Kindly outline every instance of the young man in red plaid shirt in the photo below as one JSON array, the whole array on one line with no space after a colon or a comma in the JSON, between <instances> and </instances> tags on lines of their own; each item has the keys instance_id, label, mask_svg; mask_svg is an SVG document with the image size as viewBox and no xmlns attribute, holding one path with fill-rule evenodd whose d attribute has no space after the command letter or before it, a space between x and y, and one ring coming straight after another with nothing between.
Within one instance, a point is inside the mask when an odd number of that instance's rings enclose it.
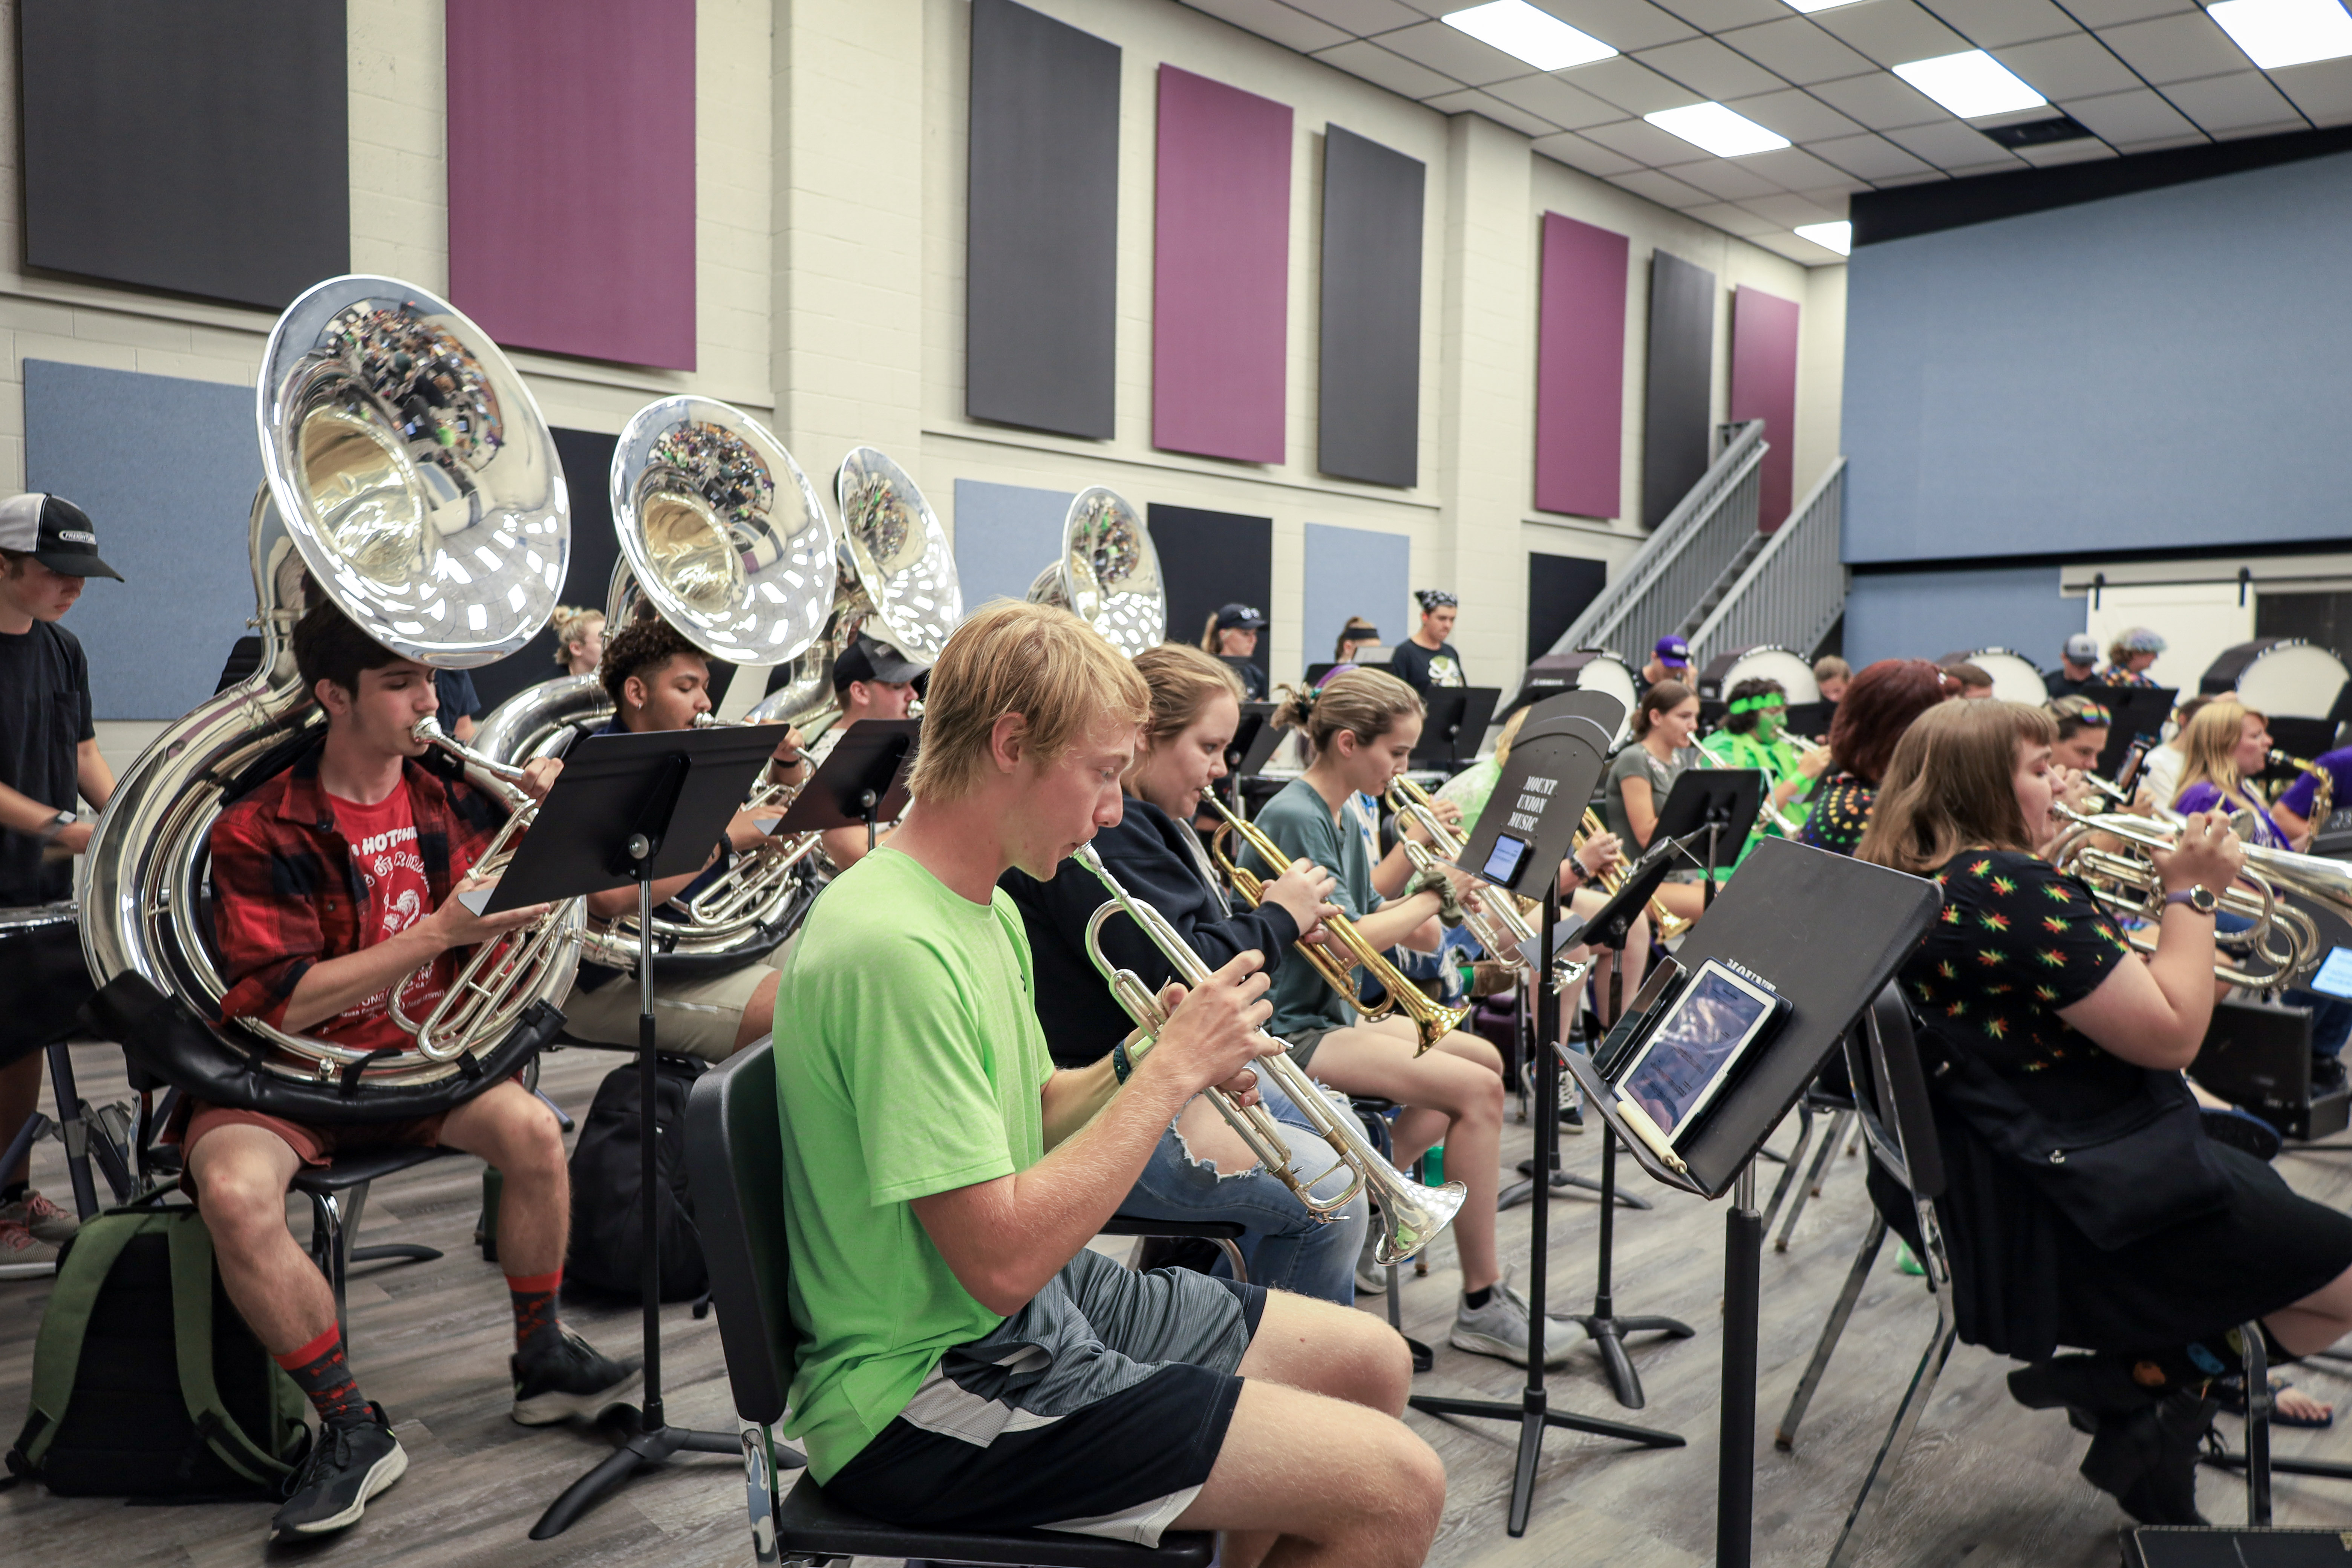
<instances>
[{"instance_id":1,"label":"young man in red plaid shirt","mask_svg":"<svg viewBox=\"0 0 2352 1568\"><path fill-rule=\"evenodd\" d=\"M246 1018L362 1049L411 1043L387 1011L394 986L408 1017L426 1015L454 977L464 950L529 921L544 907L478 916L454 895L474 886L467 875L503 820L503 808L478 791L422 769L412 726L436 709L431 668L394 656L323 604L305 616L294 633L294 651L304 682L329 716L324 743L226 810L210 834L217 943L228 985L223 1017ZM497 1229L516 1320L513 1419L532 1426L597 1414L625 1397L637 1383L636 1363L605 1356L559 1323L555 1303L569 1227L566 1155L551 1110L511 1079L487 1089L445 1114L394 1124L306 1126L262 1113L196 1102L181 1131L186 1170L212 1237L227 1294L257 1334L310 1397L323 1422L320 1439L272 1525L271 1536L317 1536L349 1527L407 1462L381 1407L363 1398L348 1369L329 1284L286 1229L283 1198L296 1172L340 1152L390 1143L454 1147L481 1156L504 1177ZM542 797L561 764L548 760L527 769L526 788Z\"/></svg>"}]
</instances>

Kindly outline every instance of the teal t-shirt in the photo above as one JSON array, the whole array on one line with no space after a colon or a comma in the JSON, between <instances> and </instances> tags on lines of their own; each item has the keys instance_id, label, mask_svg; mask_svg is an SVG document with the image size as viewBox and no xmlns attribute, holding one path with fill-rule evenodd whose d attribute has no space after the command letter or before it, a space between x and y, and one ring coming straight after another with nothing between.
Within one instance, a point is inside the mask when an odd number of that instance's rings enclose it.
<instances>
[{"instance_id":1,"label":"teal t-shirt","mask_svg":"<svg viewBox=\"0 0 2352 1568\"><path fill-rule=\"evenodd\" d=\"M1332 899L1345 915L1355 919L1380 908L1382 902L1371 885L1372 862L1363 835L1352 823L1340 818L1304 778L1294 780L1263 807L1254 823L1289 859L1306 859L1332 872L1337 881ZM1274 1008L1269 1032L1285 1038L1298 1031L1346 1026L1358 1021L1353 1009L1307 963L1286 962L1276 973L1268 997ZM1242 862L1263 876L1270 874L1255 855L1244 855Z\"/></svg>"},{"instance_id":2,"label":"teal t-shirt","mask_svg":"<svg viewBox=\"0 0 2352 1568\"><path fill-rule=\"evenodd\" d=\"M1032 958L1018 910L1000 889L984 906L955 894L910 857L882 846L833 882L813 907L776 994L775 1055L791 1261L789 1303L799 1342L786 1434L804 1438L812 1474L828 1480L901 1411L945 1351L988 1334L1004 1320L967 1293L913 1213L909 1200L1016 1173L1043 1158L1041 1089L1054 1069L1032 1001Z\"/></svg>"}]
</instances>

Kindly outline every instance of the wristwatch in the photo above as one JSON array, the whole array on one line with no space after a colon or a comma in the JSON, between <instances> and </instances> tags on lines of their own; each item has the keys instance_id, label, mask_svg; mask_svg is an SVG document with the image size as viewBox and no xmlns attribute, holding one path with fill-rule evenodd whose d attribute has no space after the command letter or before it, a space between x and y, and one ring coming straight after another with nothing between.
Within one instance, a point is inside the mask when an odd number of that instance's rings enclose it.
<instances>
[{"instance_id":1,"label":"wristwatch","mask_svg":"<svg viewBox=\"0 0 2352 1568\"><path fill-rule=\"evenodd\" d=\"M2217 895L2202 885L2168 894L2164 900L2164 906L2168 908L2176 904L2186 904L2197 912L2210 916L2217 912L2220 900Z\"/></svg>"},{"instance_id":2,"label":"wristwatch","mask_svg":"<svg viewBox=\"0 0 2352 1568\"><path fill-rule=\"evenodd\" d=\"M60 810L38 832L38 842L45 847L51 843L67 829L76 825L79 820L77 814L71 811Z\"/></svg>"}]
</instances>

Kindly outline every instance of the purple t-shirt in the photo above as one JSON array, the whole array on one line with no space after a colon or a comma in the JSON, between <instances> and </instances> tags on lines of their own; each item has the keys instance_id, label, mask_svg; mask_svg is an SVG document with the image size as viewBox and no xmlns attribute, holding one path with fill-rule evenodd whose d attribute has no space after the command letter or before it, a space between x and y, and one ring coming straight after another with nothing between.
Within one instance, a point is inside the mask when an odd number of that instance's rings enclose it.
<instances>
[{"instance_id":1,"label":"purple t-shirt","mask_svg":"<svg viewBox=\"0 0 2352 1568\"><path fill-rule=\"evenodd\" d=\"M2334 799L2337 805L2352 805L2352 746L2324 754L2315 760L2327 773L2334 782ZM2303 773L2294 782L2277 803L2285 810L2305 820L2309 819L2316 791L2316 781L2311 773Z\"/></svg>"},{"instance_id":2,"label":"purple t-shirt","mask_svg":"<svg viewBox=\"0 0 2352 1568\"><path fill-rule=\"evenodd\" d=\"M2183 814L2219 809L2231 813L2242 808L2234 801L2225 801L2220 789L2210 782L2201 781L2180 792L2174 808ZM2288 839L2260 805L2251 806L2257 823L2256 842L2271 847L2288 847Z\"/></svg>"}]
</instances>

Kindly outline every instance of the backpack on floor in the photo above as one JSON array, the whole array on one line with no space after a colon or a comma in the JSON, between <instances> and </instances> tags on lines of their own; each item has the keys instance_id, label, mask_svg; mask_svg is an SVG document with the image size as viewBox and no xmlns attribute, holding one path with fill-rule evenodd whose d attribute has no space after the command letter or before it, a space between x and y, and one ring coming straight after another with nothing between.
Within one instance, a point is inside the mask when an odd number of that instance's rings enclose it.
<instances>
[{"instance_id":1,"label":"backpack on floor","mask_svg":"<svg viewBox=\"0 0 2352 1568\"><path fill-rule=\"evenodd\" d=\"M162 1205L158 1195L93 1217L66 1247L35 1342L30 1415L5 1460L13 1474L38 1479L57 1494L190 1500L271 1495L308 1453L307 1399L236 1313L221 1283L208 1232L194 1207Z\"/></svg>"},{"instance_id":2,"label":"backpack on floor","mask_svg":"<svg viewBox=\"0 0 2352 1568\"><path fill-rule=\"evenodd\" d=\"M565 1284L604 1297L637 1299L643 1245L640 1132L641 1067L634 1061L609 1073L600 1085L581 1129L571 1160L572 1224ZM660 1300L671 1301L693 1300L707 1290L709 1279L688 1185L684 1120L688 1093L704 1068L698 1060L656 1057L656 1218L660 1255Z\"/></svg>"}]
</instances>

